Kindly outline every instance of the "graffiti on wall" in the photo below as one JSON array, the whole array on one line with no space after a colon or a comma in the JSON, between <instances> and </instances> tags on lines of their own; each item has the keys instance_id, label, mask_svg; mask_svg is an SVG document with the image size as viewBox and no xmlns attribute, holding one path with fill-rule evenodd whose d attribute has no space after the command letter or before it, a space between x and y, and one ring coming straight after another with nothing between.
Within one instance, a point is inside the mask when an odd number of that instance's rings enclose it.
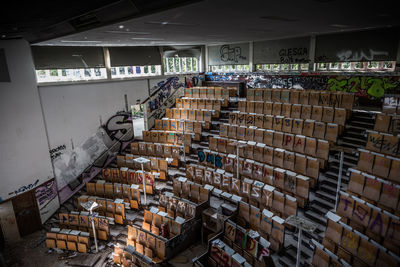
<instances>
[{"instance_id":1,"label":"graffiti on wall","mask_svg":"<svg viewBox=\"0 0 400 267\"><path fill-rule=\"evenodd\" d=\"M61 145L53 149L49 150L51 160L53 160L61 155L66 148L66 145L64 144L62 145Z\"/></svg>"},{"instance_id":2,"label":"graffiti on wall","mask_svg":"<svg viewBox=\"0 0 400 267\"><path fill-rule=\"evenodd\" d=\"M40 186L38 186L35 190L36 199L38 203L39 209L43 208L46 204L57 196L57 188L56 183L54 179L51 180L46 182Z\"/></svg>"},{"instance_id":3,"label":"graffiti on wall","mask_svg":"<svg viewBox=\"0 0 400 267\"><path fill-rule=\"evenodd\" d=\"M221 61L226 62L233 62L237 63L241 60L246 60L247 58L246 56L242 54L242 50L240 46L236 46L232 47L229 45L222 45L220 49L220 57Z\"/></svg>"},{"instance_id":4,"label":"graffiti on wall","mask_svg":"<svg viewBox=\"0 0 400 267\"><path fill-rule=\"evenodd\" d=\"M155 110L156 110L162 106L163 102L171 96L175 90L176 90L184 86L184 85L179 79L179 77L175 76L174 77L170 77L164 81L160 81L157 85L150 89L150 94L151 96L154 92L158 92L153 96L152 96L150 101L147 104L148 112L149 114Z\"/></svg>"},{"instance_id":5,"label":"graffiti on wall","mask_svg":"<svg viewBox=\"0 0 400 267\"><path fill-rule=\"evenodd\" d=\"M377 56L388 56L389 54L388 52L384 51L376 51L372 49L369 49L368 52L362 51L343 50L338 52L337 55L339 61L350 61L354 62L363 61L373 61L376 55Z\"/></svg>"},{"instance_id":6,"label":"graffiti on wall","mask_svg":"<svg viewBox=\"0 0 400 267\"><path fill-rule=\"evenodd\" d=\"M160 82L150 90L154 93L149 99L144 102L146 109L147 113L145 117L147 128L148 130L154 126L154 120L157 119L162 118L165 112L165 109L171 107L175 103L175 99L183 94L183 89L185 85L183 81L181 81L179 77L175 76L174 77L170 77L165 80Z\"/></svg>"},{"instance_id":7,"label":"graffiti on wall","mask_svg":"<svg viewBox=\"0 0 400 267\"><path fill-rule=\"evenodd\" d=\"M105 152L109 149L114 152L120 152L122 148L122 143L131 141L134 138L130 113L124 112L119 112L114 115L93 135L86 140L80 145L69 151L65 151L64 153L54 160L54 166L57 184L58 188L61 189L70 184L75 182L77 178L86 175L87 172L91 173L91 168L87 169L90 165L97 166L101 166L107 161L109 154Z\"/></svg>"},{"instance_id":8,"label":"graffiti on wall","mask_svg":"<svg viewBox=\"0 0 400 267\"><path fill-rule=\"evenodd\" d=\"M27 185L22 186L16 190L13 190L15 191L9 193L9 196L12 197L13 197L20 194L30 190L36 187L39 182L39 179L36 179L35 182L31 183Z\"/></svg>"},{"instance_id":9,"label":"graffiti on wall","mask_svg":"<svg viewBox=\"0 0 400 267\"><path fill-rule=\"evenodd\" d=\"M380 98L385 94L400 93L400 81L398 76L355 76L333 75L270 75L253 73L248 75L238 74L230 74L220 75L210 74L206 75L206 80L219 81L241 81L245 82L248 88L288 88L303 89L324 90L348 92L355 93L356 96L374 98Z\"/></svg>"},{"instance_id":10,"label":"graffiti on wall","mask_svg":"<svg viewBox=\"0 0 400 267\"><path fill-rule=\"evenodd\" d=\"M280 62L284 64L297 63L304 63L309 62L308 55L308 49L305 47L297 47L299 48L293 47L295 48L284 48L279 50L279 54Z\"/></svg>"},{"instance_id":11,"label":"graffiti on wall","mask_svg":"<svg viewBox=\"0 0 400 267\"><path fill-rule=\"evenodd\" d=\"M382 77L360 76L361 77L354 76L352 77L338 76L328 78L326 89L332 91L337 91L350 92L354 93L358 96L380 98L386 93L390 93L394 88L398 92L400 85L398 77Z\"/></svg>"},{"instance_id":12,"label":"graffiti on wall","mask_svg":"<svg viewBox=\"0 0 400 267\"><path fill-rule=\"evenodd\" d=\"M55 179L52 179L39 186L35 189L35 194L42 222L43 224L59 207L59 201L57 195L58 195L57 186Z\"/></svg>"}]
</instances>

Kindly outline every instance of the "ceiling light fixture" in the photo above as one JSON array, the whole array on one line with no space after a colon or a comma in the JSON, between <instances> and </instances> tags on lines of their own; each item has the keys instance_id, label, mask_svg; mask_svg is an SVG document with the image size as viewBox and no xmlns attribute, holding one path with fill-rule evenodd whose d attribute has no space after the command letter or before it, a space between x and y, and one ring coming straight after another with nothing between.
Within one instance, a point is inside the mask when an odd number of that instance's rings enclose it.
<instances>
[{"instance_id":1,"label":"ceiling light fixture","mask_svg":"<svg viewBox=\"0 0 400 267\"><path fill-rule=\"evenodd\" d=\"M149 22L145 22L145 24L153 24L167 26L197 26L197 24L185 23L174 22L162 21L147 21Z\"/></svg>"},{"instance_id":2,"label":"ceiling light fixture","mask_svg":"<svg viewBox=\"0 0 400 267\"><path fill-rule=\"evenodd\" d=\"M119 25L118 27L119 29L123 29L124 27L124 25Z\"/></svg>"},{"instance_id":3,"label":"ceiling light fixture","mask_svg":"<svg viewBox=\"0 0 400 267\"><path fill-rule=\"evenodd\" d=\"M120 31L108 30L110 31L105 31L105 33L120 34L129 34L144 35L148 35L152 33L148 32L138 32L124 31Z\"/></svg>"},{"instance_id":4,"label":"ceiling light fixture","mask_svg":"<svg viewBox=\"0 0 400 267\"><path fill-rule=\"evenodd\" d=\"M103 41L99 41L83 40L62 40L59 42L66 43L100 43Z\"/></svg>"},{"instance_id":5,"label":"ceiling light fixture","mask_svg":"<svg viewBox=\"0 0 400 267\"><path fill-rule=\"evenodd\" d=\"M129 39L135 40L141 40L156 41L161 41L165 39L160 38L154 38L138 37L134 38L136 37L132 38Z\"/></svg>"}]
</instances>

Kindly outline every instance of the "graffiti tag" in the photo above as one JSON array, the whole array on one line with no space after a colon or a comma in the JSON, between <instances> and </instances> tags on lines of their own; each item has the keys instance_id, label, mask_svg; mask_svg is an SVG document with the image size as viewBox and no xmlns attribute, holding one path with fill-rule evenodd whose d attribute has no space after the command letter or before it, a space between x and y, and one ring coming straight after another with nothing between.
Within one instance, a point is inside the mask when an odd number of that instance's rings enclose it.
<instances>
[{"instance_id":1,"label":"graffiti tag","mask_svg":"<svg viewBox=\"0 0 400 267\"><path fill-rule=\"evenodd\" d=\"M239 46L235 47L231 47L228 45L223 45L220 49L220 57L223 62L228 62L232 61L238 64L239 60L246 60L247 58L246 56L242 55L242 51L240 47Z\"/></svg>"},{"instance_id":2,"label":"graffiti tag","mask_svg":"<svg viewBox=\"0 0 400 267\"><path fill-rule=\"evenodd\" d=\"M25 186L22 186L13 192L10 192L9 195L17 195L21 193L25 192L32 189L38 184L39 180L38 178L34 183L29 184Z\"/></svg>"}]
</instances>

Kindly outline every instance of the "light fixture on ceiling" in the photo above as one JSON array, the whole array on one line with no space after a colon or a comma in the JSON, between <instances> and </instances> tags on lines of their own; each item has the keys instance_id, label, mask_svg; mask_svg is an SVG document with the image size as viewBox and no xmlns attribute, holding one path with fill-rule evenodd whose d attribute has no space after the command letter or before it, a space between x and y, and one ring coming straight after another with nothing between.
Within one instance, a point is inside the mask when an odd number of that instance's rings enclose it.
<instances>
[{"instance_id":1,"label":"light fixture on ceiling","mask_svg":"<svg viewBox=\"0 0 400 267\"><path fill-rule=\"evenodd\" d=\"M145 24L152 24L166 26L197 26L197 24L185 23L174 22L162 21L147 21L149 22L145 22Z\"/></svg>"},{"instance_id":2,"label":"light fixture on ceiling","mask_svg":"<svg viewBox=\"0 0 400 267\"><path fill-rule=\"evenodd\" d=\"M154 38L138 37L134 37L129 39L135 40L139 40L154 41L162 41L165 39L159 38Z\"/></svg>"},{"instance_id":3,"label":"light fixture on ceiling","mask_svg":"<svg viewBox=\"0 0 400 267\"><path fill-rule=\"evenodd\" d=\"M86 40L62 40L59 42L66 43L101 43L102 41Z\"/></svg>"},{"instance_id":4,"label":"light fixture on ceiling","mask_svg":"<svg viewBox=\"0 0 400 267\"><path fill-rule=\"evenodd\" d=\"M1 35L2 38L6 38L6 35L2 34L4 35Z\"/></svg>"},{"instance_id":5,"label":"light fixture on ceiling","mask_svg":"<svg viewBox=\"0 0 400 267\"><path fill-rule=\"evenodd\" d=\"M124 27L124 25L119 25L118 27L119 29L123 29Z\"/></svg>"},{"instance_id":6,"label":"light fixture on ceiling","mask_svg":"<svg viewBox=\"0 0 400 267\"><path fill-rule=\"evenodd\" d=\"M120 34L129 34L144 35L148 35L152 33L148 32L137 32L127 31L123 31L107 30L109 31L105 31L105 33Z\"/></svg>"}]
</instances>

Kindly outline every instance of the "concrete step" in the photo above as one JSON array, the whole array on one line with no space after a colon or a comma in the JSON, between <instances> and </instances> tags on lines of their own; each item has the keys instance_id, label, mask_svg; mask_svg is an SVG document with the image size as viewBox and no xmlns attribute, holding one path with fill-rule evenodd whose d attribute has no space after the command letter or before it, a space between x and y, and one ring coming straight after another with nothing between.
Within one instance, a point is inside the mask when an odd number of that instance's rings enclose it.
<instances>
[{"instance_id":1,"label":"concrete step","mask_svg":"<svg viewBox=\"0 0 400 267\"><path fill-rule=\"evenodd\" d=\"M349 125L354 126L361 127L366 129L370 129L374 128L374 123L372 122L356 121L354 120L349 123Z\"/></svg>"},{"instance_id":2,"label":"concrete step","mask_svg":"<svg viewBox=\"0 0 400 267\"><path fill-rule=\"evenodd\" d=\"M337 143L339 145L351 148L355 148L356 149L361 148L365 148L365 145L361 145L352 143L350 142L346 142L345 140L341 139L339 139Z\"/></svg>"},{"instance_id":3,"label":"concrete step","mask_svg":"<svg viewBox=\"0 0 400 267\"><path fill-rule=\"evenodd\" d=\"M319 216L324 216L330 209L327 208L320 205L316 202L314 202L309 205L309 210L311 210L316 213L319 214L321 215Z\"/></svg>"},{"instance_id":4,"label":"concrete step","mask_svg":"<svg viewBox=\"0 0 400 267\"><path fill-rule=\"evenodd\" d=\"M351 159L347 158L344 157L343 166L345 168L353 167L357 165L358 160ZM329 163L337 163L335 164L330 164L333 166L339 166L340 162L340 160L332 157L332 158L329 159Z\"/></svg>"},{"instance_id":5,"label":"concrete step","mask_svg":"<svg viewBox=\"0 0 400 267\"><path fill-rule=\"evenodd\" d=\"M319 186L320 190L332 195L336 194L336 187L332 187L326 184L323 184Z\"/></svg>"},{"instance_id":6,"label":"concrete step","mask_svg":"<svg viewBox=\"0 0 400 267\"><path fill-rule=\"evenodd\" d=\"M335 203L330 201L328 201L322 198L316 197L318 198L315 198L312 202L312 203L316 203L315 204L320 206L325 209L329 210L334 208Z\"/></svg>"},{"instance_id":7,"label":"concrete step","mask_svg":"<svg viewBox=\"0 0 400 267\"><path fill-rule=\"evenodd\" d=\"M280 255L280 258L285 258L292 262L292 265L289 266L294 266L296 263L297 251L297 247L292 245L288 245L290 246L285 247L283 251L282 255ZM302 247L300 254L300 265L303 266L307 266L305 261L309 260L312 256L312 254L310 255L306 253L304 248ZM287 262L286 260L285 263Z\"/></svg>"},{"instance_id":8,"label":"concrete step","mask_svg":"<svg viewBox=\"0 0 400 267\"><path fill-rule=\"evenodd\" d=\"M315 195L325 200L334 204L336 200L336 195L332 195L321 190L319 190L315 192Z\"/></svg>"},{"instance_id":9,"label":"concrete step","mask_svg":"<svg viewBox=\"0 0 400 267\"><path fill-rule=\"evenodd\" d=\"M361 138L359 137L352 137L348 136L344 136L340 139L347 141L348 141L352 142L350 141L356 142L365 146L367 142L366 138L362 137Z\"/></svg>"},{"instance_id":10,"label":"concrete step","mask_svg":"<svg viewBox=\"0 0 400 267\"><path fill-rule=\"evenodd\" d=\"M309 210L308 210L304 212L305 217L306 217L311 220L321 225L326 226L327 224L327 219L319 214L313 211Z\"/></svg>"}]
</instances>

